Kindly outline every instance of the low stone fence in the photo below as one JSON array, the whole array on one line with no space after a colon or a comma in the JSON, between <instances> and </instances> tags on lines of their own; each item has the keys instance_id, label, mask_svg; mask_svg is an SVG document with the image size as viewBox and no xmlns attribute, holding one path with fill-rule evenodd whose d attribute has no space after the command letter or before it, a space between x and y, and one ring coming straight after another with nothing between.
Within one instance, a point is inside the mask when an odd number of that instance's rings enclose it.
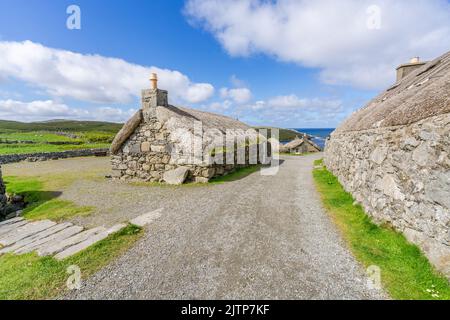
<instances>
[{"instance_id":1,"label":"low stone fence","mask_svg":"<svg viewBox=\"0 0 450 320\"><path fill-rule=\"evenodd\" d=\"M51 160L80 157L93 156L105 156L109 155L109 149L105 148L100 149L87 149L73 150L58 152L44 152L40 153L18 154L4 155L0 155L0 164L14 163L22 161L28 161L33 162Z\"/></svg>"},{"instance_id":2,"label":"low stone fence","mask_svg":"<svg viewBox=\"0 0 450 320\"><path fill-rule=\"evenodd\" d=\"M328 169L336 175L341 183L378 223L388 223L401 232L412 242L418 245L437 268L450 276L450 131L450 113L426 119L409 125L352 132L336 132L327 143L325 151L325 163Z\"/></svg>"},{"instance_id":3,"label":"low stone fence","mask_svg":"<svg viewBox=\"0 0 450 320\"><path fill-rule=\"evenodd\" d=\"M2 177L1 168L0 166L0 222L3 218L5 209L7 201L6 191L5 188Z\"/></svg>"}]
</instances>

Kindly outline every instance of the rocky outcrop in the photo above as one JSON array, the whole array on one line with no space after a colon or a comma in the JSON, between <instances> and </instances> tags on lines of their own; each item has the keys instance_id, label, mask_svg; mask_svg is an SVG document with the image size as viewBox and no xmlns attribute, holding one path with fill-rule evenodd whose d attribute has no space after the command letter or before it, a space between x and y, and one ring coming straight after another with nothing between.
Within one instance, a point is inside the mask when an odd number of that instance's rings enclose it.
<instances>
[{"instance_id":1,"label":"rocky outcrop","mask_svg":"<svg viewBox=\"0 0 450 320\"><path fill-rule=\"evenodd\" d=\"M449 53L415 71L353 115L331 135L331 139L326 143L325 156L325 163L328 169L333 172L347 191L351 193L377 223L388 223L401 232L412 242L418 245L437 268L450 276L450 117L450 102L450 53Z\"/></svg>"}]
</instances>

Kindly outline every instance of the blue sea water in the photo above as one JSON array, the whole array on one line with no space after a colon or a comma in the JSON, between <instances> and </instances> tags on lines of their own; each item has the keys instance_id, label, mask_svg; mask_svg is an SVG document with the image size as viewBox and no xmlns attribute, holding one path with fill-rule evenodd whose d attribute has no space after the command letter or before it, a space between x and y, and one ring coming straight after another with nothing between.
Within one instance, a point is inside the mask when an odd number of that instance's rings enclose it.
<instances>
[{"instance_id":1,"label":"blue sea water","mask_svg":"<svg viewBox=\"0 0 450 320\"><path fill-rule=\"evenodd\" d=\"M308 134L308 135L312 136L312 141L314 142L323 149L325 146L325 142L326 140L335 129L333 128L316 128L318 129L312 128L307 129L299 128L295 128L292 130L295 130L299 132Z\"/></svg>"}]
</instances>

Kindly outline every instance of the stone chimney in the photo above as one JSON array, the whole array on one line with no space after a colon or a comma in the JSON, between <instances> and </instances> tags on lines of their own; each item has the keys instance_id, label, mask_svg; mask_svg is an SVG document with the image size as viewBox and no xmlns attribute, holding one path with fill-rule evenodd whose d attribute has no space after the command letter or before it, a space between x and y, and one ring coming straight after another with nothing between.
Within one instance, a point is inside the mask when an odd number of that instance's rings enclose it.
<instances>
[{"instance_id":1,"label":"stone chimney","mask_svg":"<svg viewBox=\"0 0 450 320\"><path fill-rule=\"evenodd\" d=\"M146 89L142 90L142 109L145 111L152 108L159 106L168 106L168 93L166 90L162 90L158 89L157 84L158 79L156 73L152 73L150 79L151 85L151 89Z\"/></svg>"},{"instance_id":2,"label":"stone chimney","mask_svg":"<svg viewBox=\"0 0 450 320\"><path fill-rule=\"evenodd\" d=\"M404 78L409 74L415 70L426 64L428 62L422 62L419 57L415 57L411 59L409 63L403 64L398 67L397 68L397 82L398 82Z\"/></svg>"}]
</instances>

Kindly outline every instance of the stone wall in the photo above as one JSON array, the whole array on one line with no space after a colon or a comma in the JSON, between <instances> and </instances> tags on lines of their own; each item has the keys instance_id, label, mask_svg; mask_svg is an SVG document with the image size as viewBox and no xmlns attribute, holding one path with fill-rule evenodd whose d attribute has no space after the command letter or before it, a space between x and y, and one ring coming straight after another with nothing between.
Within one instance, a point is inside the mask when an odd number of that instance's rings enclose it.
<instances>
[{"instance_id":1,"label":"stone wall","mask_svg":"<svg viewBox=\"0 0 450 320\"><path fill-rule=\"evenodd\" d=\"M38 153L22 154L0 155L0 164L13 163L23 161L28 161L32 162L41 161L62 159L69 158L91 156L107 156L109 153L109 149L82 149L78 150L73 150L58 152L48 152Z\"/></svg>"},{"instance_id":2,"label":"stone wall","mask_svg":"<svg viewBox=\"0 0 450 320\"><path fill-rule=\"evenodd\" d=\"M0 166L0 219L1 221L3 217L5 212L5 208L7 201L6 192L2 177L1 168Z\"/></svg>"},{"instance_id":3,"label":"stone wall","mask_svg":"<svg viewBox=\"0 0 450 320\"><path fill-rule=\"evenodd\" d=\"M418 245L437 268L450 276L450 113L429 118L409 125L349 132L337 132L327 141L325 153L325 163L328 169L336 175L343 186L364 208L369 215L378 223L389 223L397 230L404 233L408 240Z\"/></svg>"}]
</instances>

